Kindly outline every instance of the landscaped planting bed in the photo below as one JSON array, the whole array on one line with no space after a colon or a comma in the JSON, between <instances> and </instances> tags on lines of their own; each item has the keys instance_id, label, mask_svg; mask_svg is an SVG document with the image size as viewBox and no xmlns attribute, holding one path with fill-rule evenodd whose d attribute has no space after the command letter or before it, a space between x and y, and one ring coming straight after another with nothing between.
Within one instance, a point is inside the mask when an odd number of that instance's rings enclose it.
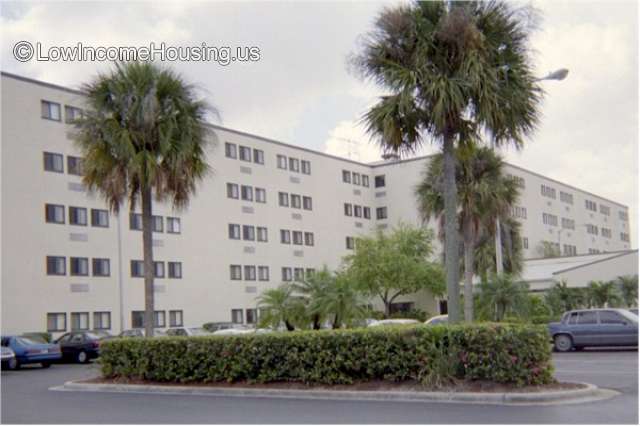
<instances>
[{"instance_id":1,"label":"landscaped planting bed","mask_svg":"<svg viewBox=\"0 0 640 426\"><path fill-rule=\"evenodd\" d=\"M100 361L103 377L107 379L159 382L188 383L241 382L254 383L293 382L330 385L359 383L382 380L391 382L414 381L429 386L445 386L455 381L484 381L522 386L554 383L548 334L545 326L486 324L477 325L386 327L366 329L281 332L260 335L158 338L148 339L115 339L102 343Z\"/></svg>"}]
</instances>

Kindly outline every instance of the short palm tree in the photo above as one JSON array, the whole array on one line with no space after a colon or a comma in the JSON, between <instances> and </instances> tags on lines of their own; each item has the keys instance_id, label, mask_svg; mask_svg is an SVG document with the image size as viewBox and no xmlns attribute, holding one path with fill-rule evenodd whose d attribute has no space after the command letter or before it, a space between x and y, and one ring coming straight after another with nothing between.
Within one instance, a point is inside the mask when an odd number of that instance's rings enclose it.
<instances>
[{"instance_id":1,"label":"short palm tree","mask_svg":"<svg viewBox=\"0 0 640 426\"><path fill-rule=\"evenodd\" d=\"M604 281L592 281L588 284L587 291L590 307L600 308L617 306L620 301L620 297L617 292L616 283L613 281L602 282Z\"/></svg>"},{"instance_id":2,"label":"short palm tree","mask_svg":"<svg viewBox=\"0 0 640 426\"><path fill-rule=\"evenodd\" d=\"M476 263L476 250L482 233L494 236L496 218L506 218L519 197L519 190L514 180L506 176L502 159L491 149L470 144L456 149L457 168L456 173L456 183L458 191L458 213L459 229L462 235L464 255L464 316L466 321L473 321L473 279ZM443 163L443 155L435 155L427 166L422 180L416 189L419 210L424 219L428 220L433 217L439 218L441 225L444 212Z\"/></svg>"},{"instance_id":3,"label":"short palm tree","mask_svg":"<svg viewBox=\"0 0 640 426\"><path fill-rule=\"evenodd\" d=\"M205 147L216 135L210 134L205 121L207 113L213 111L197 97L195 89L174 72L152 63L131 62L124 64L116 64L115 69L83 86L87 106L82 118L76 122L75 140L83 156L84 171L83 182L90 191L97 191L103 196L113 212L117 212L126 200L132 212L139 203L142 211L145 305L144 325L147 336L153 336L154 318L154 275L152 241L152 204L154 196L157 201L169 200L176 209L185 208L198 183L210 170L205 157Z\"/></svg>"},{"instance_id":4,"label":"short palm tree","mask_svg":"<svg viewBox=\"0 0 640 426\"><path fill-rule=\"evenodd\" d=\"M528 286L524 283L516 282L513 277L507 274L500 274L494 275L486 282L481 282L478 295L480 304L487 312L492 320L497 321L501 321L507 313L513 313L523 317L529 313L527 311L529 306L528 293Z\"/></svg>"},{"instance_id":5,"label":"short palm tree","mask_svg":"<svg viewBox=\"0 0 640 426\"><path fill-rule=\"evenodd\" d=\"M567 281L563 280L562 282L557 282L549 289L545 293L545 301L551 308L556 315L581 307L584 302L582 295L582 289L568 287Z\"/></svg>"},{"instance_id":6,"label":"short palm tree","mask_svg":"<svg viewBox=\"0 0 640 426\"><path fill-rule=\"evenodd\" d=\"M292 285L287 283L283 283L277 288L268 289L261 293L257 300L261 315L260 321L262 325L267 325L278 329L283 323L289 332L295 330L295 325L299 319L302 304L302 300L294 294L294 289Z\"/></svg>"},{"instance_id":7,"label":"short palm tree","mask_svg":"<svg viewBox=\"0 0 640 426\"><path fill-rule=\"evenodd\" d=\"M528 40L529 31L524 17L515 12L507 3L499 1L450 1L442 0L405 3L384 9L379 16L361 51L353 60L358 71L389 91L364 116L369 132L377 138L383 150L401 154L412 153L419 149L429 137L442 146L446 269L450 322L459 321L458 238L456 214L457 198L455 146L476 141L486 134L495 146L510 144L521 148L525 136L532 132L538 120L538 108L541 92L536 83L529 57Z\"/></svg>"},{"instance_id":8,"label":"short palm tree","mask_svg":"<svg viewBox=\"0 0 640 426\"><path fill-rule=\"evenodd\" d=\"M327 316L332 317L332 328L337 329L344 325L348 326L352 325L354 321L364 317L364 306L361 300L361 295L357 288L354 281L344 272L340 272L335 274L331 283L327 289L317 300L317 306Z\"/></svg>"},{"instance_id":9,"label":"short palm tree","mask_svg":"<svg viewBox=\"0 0 640 426\"><path fill-rule=\"evenodd\" d=\"M330 288L334 285L335 279L333 275L326 266L321 270L316 272L309 277L301 281L293 283L292 287L295 292L300 295L304 303L306 315L310 318L312 324L312 328L316 330L320 329L322 323L325 318L325 309L321 301L326 295Z\"/></svg>"},{"instance_id":10,"label":"short palm tree","mask_svg":"<svg viewBox=\"0 0 640 426\"><path fill-rule=\"evenodd\" d=\"M627 307L638 307L638 275L628 276L619 276L617 281L622 298L624 302Z\"/></svg>"}]
</instances>

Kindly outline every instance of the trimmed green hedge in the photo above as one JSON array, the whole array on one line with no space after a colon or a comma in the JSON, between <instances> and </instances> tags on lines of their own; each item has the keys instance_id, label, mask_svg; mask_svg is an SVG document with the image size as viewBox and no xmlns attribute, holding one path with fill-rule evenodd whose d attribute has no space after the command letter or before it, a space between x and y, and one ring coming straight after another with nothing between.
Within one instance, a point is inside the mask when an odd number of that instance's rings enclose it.
<instances>
[{"instance_id":1,"label":"trimmed green hedge","mask_svg":"<svg viewBox=\"0 0 640 426\"><path fill-rule=\"evenodd\" d=\"M102 342L100 361L103 377L139 379L163 382L229 382L244 381L262 383L280 381L331 384L349 384L355 381L378 380L400 381L414 379L428 385L439 385L455 379L480 380L521 385L549 383L553 381L549 337L545 326L484 324L481 325L380 327L367 329L284 332L257 335L155 338L149 339L115 339Z\"/></svg>"}]
</instances>

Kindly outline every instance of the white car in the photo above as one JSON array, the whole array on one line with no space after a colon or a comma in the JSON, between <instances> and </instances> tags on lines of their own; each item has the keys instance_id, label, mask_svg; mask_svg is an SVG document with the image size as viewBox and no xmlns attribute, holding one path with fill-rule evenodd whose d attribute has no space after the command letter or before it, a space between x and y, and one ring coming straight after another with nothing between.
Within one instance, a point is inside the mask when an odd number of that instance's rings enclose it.
<instances>
[{"instance_id":1,"label":"white car","mask_svg":"<svg viewBox=\"0 0 640 426\"><path fill-rule=\"evenodd\" d=\"M425 323L427 325L447 324L448 322L448 315L438 315L428 319Z\"/></svg>"},{"instance_id":2,"label":"white car","mask_svg":"<svg viewBox=\"0 0 640 426\"><path fill-rule=\"evenodd\" d=\"M209 336L213 334L200 327L173 327L166 330L166 334L169 336ZM223 329L219 331L224 331Z\"/></svg>"},{"instance_id":3,"label":"white car","mask_svg":"<svg viewBox=\"0 0 640 426\"><path fill-rule=\"evenodd\" d=\"M370 327L385 326L392 325L402 325L415 324L419 324L419 321L412 319L385 319L383 320L376 320L367 325Z\"/></svg>"},{"instance_id":4,"label":"white car","mask_svg":"<svg viewBox=\"0 0 640 426\"><path fill-rule=\"evenodd\" d=\"M257 332L253 329L245 329L233 328L230 328L226 329L218 330L212 333L214 335L218 336L237 335L241 335L254 334Z\"/></svg>"}]
</instances>

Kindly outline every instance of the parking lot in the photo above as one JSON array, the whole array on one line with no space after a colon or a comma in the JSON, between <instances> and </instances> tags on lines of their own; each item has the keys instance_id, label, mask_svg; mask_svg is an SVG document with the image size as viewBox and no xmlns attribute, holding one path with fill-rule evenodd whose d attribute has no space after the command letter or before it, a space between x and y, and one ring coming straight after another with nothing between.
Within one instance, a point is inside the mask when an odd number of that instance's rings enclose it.
<instances>
[{"instance_id":1,"label":"parking lot","mask_svg":"<svg viewBox=\"0 0 640 426\"><path fill-rule=\"evenodd\" d=\"M557 378L562 381L587 382L617 391L621 394L609 400L584 404L532 406L502 406L432 403L323 401L290 400L265 398L224 398L193 396L69 392L50 391L50 387L60 385L66 381L97 376L96 364L82 365L66 364L54 365L49 369L28 366L20 371L2 371L1 423L427 423L585 423L589 424L638 423L638 350L609 350L588 350L554 355Z\"/></svg>"}]
</instances>

